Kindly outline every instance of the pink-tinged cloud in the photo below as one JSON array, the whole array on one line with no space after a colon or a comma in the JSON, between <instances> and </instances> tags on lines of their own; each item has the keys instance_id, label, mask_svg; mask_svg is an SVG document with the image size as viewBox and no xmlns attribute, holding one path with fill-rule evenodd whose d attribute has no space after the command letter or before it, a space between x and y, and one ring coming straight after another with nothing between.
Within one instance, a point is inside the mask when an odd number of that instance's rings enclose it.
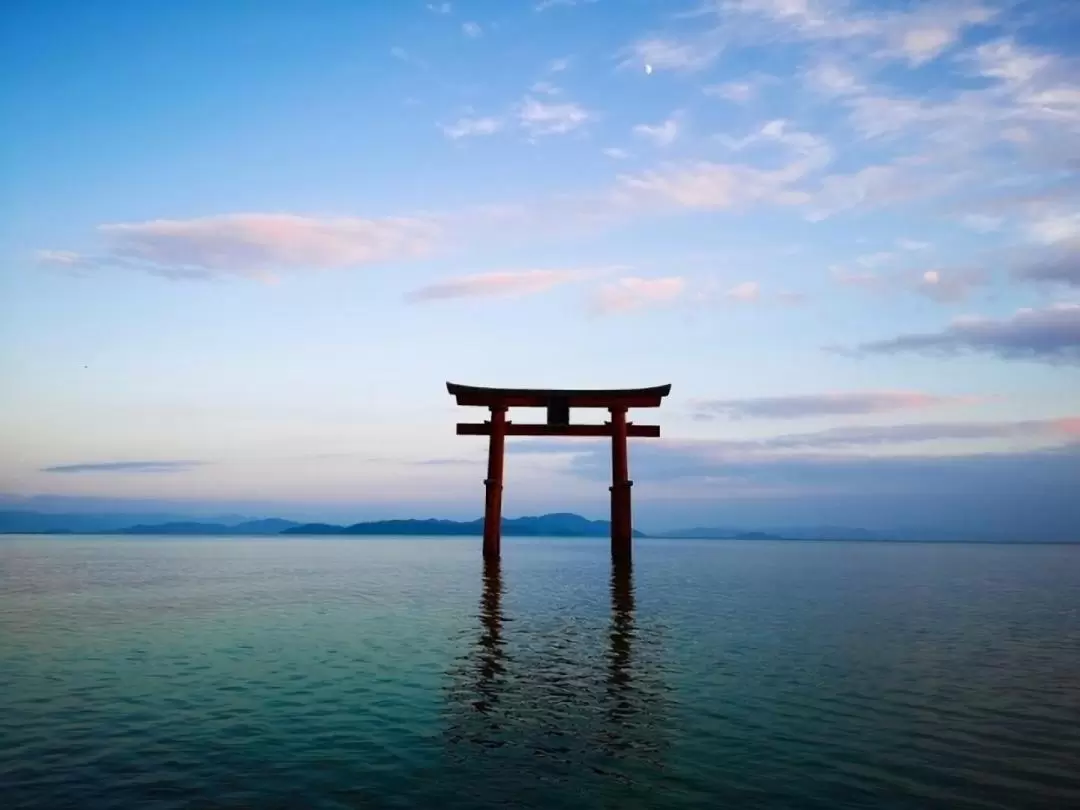
<instances>
[{"instance_id":1,"label":"pink-tinged cloud","mask_svg":"<svg viewBox=\"0 0 1080 810\"><path fill-rule=\"evenodd\" d=\"M625 277L602 287L597 293L593 302L594 311L606 314L632 311L652 306L668 304L678 299L685 291L685 281L680 277L671 277L650 279L634 277Z\"/></svg>"},{"instance_id":2,"label":"pink-tinged cloud","mask_svg":"<svg viewBox=\"0 0 1080 810\"><path fill-rule=\"evenodd\" d=\"M633 175L620 176L615 196L617 201L659 204L691 209L734 209L767 202L780 205L805 204L811 199L803 192L789 188L795 178L784 170L766 171L747 166L699 162L691 165L670 166Z\"/></svg>"},{"instance_id":3,"label":"pink-tinged cloud","mask_svg":"<svg viewBox=\"0 0 1080 810\"><path fill-rule=\"evenodd\" d=\"M406 295L407 300L415 302L473 297L508 296L530 295L544 292L558 285L582 280L588 273L580 270L520 270L468 275L424 286Z\"/></svg>"},{"instance_id":4,"label":"pink-tinged cloud","mask_svg":"<svg viewBox=\"0 0 1080 810\"><path fill-rule=\"evenodd\" d=\"M237 214L181 220L163 220L105 225L98 229L110 241L104 256L80 258L82 266L117 266L177 278L235 276L268 280L280 273L351 267L423 256L430 251L440 234L439 226L432 219L410 218L311 217L286 214ZM70 255L52 252L46 258L62 255L65 263L71 264Z\"/></svg>"},{"instance_id":5,"label":"pink-tinged cloud","mask_svg":"<svg viewBox=\"0 0 1080 810\"><path fill-rule=\"evenodd\" d=\"M858 391L786 396L700 401L692 403L696 418L709 418L719 415L734 419L788 419L840 415L865 415L910 410L916 410L948 405L969 404L980 401L978 397L962 396L944 396L912 391Z\"/></svg>"}]
</instances>

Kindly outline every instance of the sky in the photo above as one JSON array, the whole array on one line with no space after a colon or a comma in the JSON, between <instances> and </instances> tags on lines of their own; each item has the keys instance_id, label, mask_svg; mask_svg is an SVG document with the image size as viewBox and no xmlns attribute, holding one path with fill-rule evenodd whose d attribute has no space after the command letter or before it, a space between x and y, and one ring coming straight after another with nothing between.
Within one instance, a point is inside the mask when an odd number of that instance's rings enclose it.
<instances>
[{"instance_id":1,"label":"sky","mask_svg":"<svg viewBox=\"0 0 1080 810\"><path fill-rule=\"evenodd\" d=\"M482 511L486 438L455 436L455 422L484 420L485 411L456 407L444 384L579 388L673 386L661 409L631 412L634 422L661 425L662 438L633 440L630 455L638 527L848 525L888 531L1029 539L1080 537L1080 5L1070 0L459 0L455 2L303 0L161 3L10 0L0 19L0 394L0 504L10 507L85 510L170 508L187 515L227 512L339 521L420 516L475 519ZM610 462L605 440L513 438L508 445L504 514L564 511L606 518ZM575 421L602 422L605 412L574 411ZM542 422L542 414L520 410L510 420Z\"/></svg>"}]
</instances>

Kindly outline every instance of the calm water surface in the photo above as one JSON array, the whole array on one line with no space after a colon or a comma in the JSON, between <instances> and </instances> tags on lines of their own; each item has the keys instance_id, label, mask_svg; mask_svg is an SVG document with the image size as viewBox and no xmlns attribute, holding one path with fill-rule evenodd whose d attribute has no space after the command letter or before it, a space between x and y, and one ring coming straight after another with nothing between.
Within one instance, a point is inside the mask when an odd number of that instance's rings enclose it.
<instances>
[{"instance_id":1,"label":"calm water surface","mask_svg":"<svg viewBox=\"0 0 1080 810\"><path fill-rule=\"evenodd\" d=\"M505 540L502 566L483 567L478 539L157 539L0 538L0 803L4 808L370 808L413 807L722 808L1080 808L1080 546L963 545L685 541L636 541L634 570L612 570L605 543L591 540Z\"/></svg>"}]
</instances>

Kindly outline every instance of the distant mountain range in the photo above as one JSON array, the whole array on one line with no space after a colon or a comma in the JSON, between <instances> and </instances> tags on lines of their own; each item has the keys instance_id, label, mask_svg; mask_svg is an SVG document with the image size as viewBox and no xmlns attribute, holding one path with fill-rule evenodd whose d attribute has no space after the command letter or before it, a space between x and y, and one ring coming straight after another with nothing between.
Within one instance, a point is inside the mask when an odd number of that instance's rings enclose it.
<instances>
[{"instance_id":1,"label":"distant mountain range","mask_svg":"<svg viewBox=\"0 0 1080 810\"><path fill-rule=\"evenodd\" d=\"M411 519L407 520L389 520L354 524L348 527L325 524L305 524L286 529L281 533L291 535L405 535L478 536L483 534L483 519L465 522L432 519L420 520ZM573 513L555 513L540 516L503 519L501 524L503 536L530 536L605 537L610 535L610 523L606 521L592 521ZM633 536L640 537L647 536L642 532L635 530Z\"/></svg>"},{"instance_id":2,"label":"distant mountain range","mask_svg":"<svg viewBox=\"0 0 1080 810\"><path fill-rule=\"evenodd\" d=\"M184 521L168 522L160 524L138 524L109 533L139 535L273 535L280 534L300 524L293 521L275 518L240 522L234 525Z\"/></svg>"},{"instance_id":3,"label":"distant mountain range","mask_svg":"<svg viewBox=\"0 0 1080 810\"><path fill-rule=\"evenodd\" d=\"M358 523L346 526L316 523L301 524L297 522L275 518L234 522L208 522L184 520L168 520L161 522L147 522L146 517L97 515L55 514L10 511L0 513L0 533L65 534L98 534L199 536L306 535L391 535L480 536L483 532L483 519L463 522L433 519L421 520L392 520ZM502 533L507 536L607 537L611 532L608 521L592 521L573 513L556 513L539 516L502 520ZM635 530L634 536L645 537L645 533Z\"/></svg>"},{"instance_id":4,"label":"distant mountain range","mask_svg":"<svg viewBox=\"0 0 1080 810\"><path fill-rule=\"evenodd\" d=\"M204 521L195 521L174 515L153 515L48 513L27 511L0 511L0 533L61 534L111 534L159 536L383 535L442 536L481 536L483 531L483 520L459 521L432 519L413 519L361 522L345 526L319 523L301 523L277 518L253 519L240 516L226 516ZM761 540L789 539L884 540L887 536L864 529L829 526L810 527L765 527L760 529L701 527L650 533L634 530L634 537ZM593 521L572 513L554 513L545 515L502 519L502 533L506 536L606 537L610 535L610 522Z\"/></svg>"},{"instance_id":5,"label":"distant mountain range","mask_svg":"<svg viewBox=\"0 0 1080 810\"><path fill-rule=\"evenodd\" d=\"M153 525L191 522L191 517L165 513L59 513L22 510L0 510L0 533L85 533L118 532L137 525ZM209 524L231 526L252 520L241 515L219 515L204 520Z\"/></svg>"}]
</instances>

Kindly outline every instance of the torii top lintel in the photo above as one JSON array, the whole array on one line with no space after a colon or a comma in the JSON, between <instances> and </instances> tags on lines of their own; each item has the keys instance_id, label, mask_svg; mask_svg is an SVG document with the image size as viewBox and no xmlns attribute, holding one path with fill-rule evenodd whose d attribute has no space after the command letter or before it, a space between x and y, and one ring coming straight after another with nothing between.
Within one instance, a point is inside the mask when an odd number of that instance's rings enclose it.
<instances>
[{"instance_id":1,"label":"torii top lintel","mask_svg":"<svg viewBox=\"0 0 1080 810\"><path fill-rule=\"evenodd\" d=\"M627 389L532 389L494 388L470 386L447 382L447 391L456 398L458 405L489 407L530 407L541 408L548 407L554 402L564 403L564 407L577 408L637 408L660 407L662 399L670 393L671 384L647 388Z\"/></svg>"}]
</instances>

